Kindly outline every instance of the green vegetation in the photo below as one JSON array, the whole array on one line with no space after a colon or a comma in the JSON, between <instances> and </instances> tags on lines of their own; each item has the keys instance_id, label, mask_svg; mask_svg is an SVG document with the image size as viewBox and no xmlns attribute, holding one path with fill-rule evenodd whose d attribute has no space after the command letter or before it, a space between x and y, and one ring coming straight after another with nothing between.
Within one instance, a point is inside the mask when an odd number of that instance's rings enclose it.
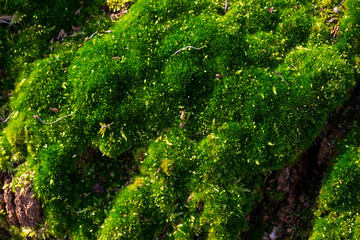
<instances>
[{"instance_id":1,"label":"green vegetation","mask_svg":"<svg viewBox=\"0 0 360 240\"><path fill-rule=\"evenodd\" d=\"M333 160L331 168L327 172L319 197L317 209L315 213L316 217L314 223L314 228L310 239L337 239L341 237L343 239L357 239L360 237L359 224L359 187L358 182L360 179L360 165L359 156L360 151L359 144L360 140L359 133L359 127L358 127L348 134L348 138L343 141L339 144L340 152L338 157Z\"/></svg>"},{"instance_id":2,"label":"green vegetation","mask_svg":"<svg viewBox=\"0 0 360 240\"><path fill-rule=\"evenodd\" d=\"M38 47L27 46L19 39L17 48L23 47L29 56L18 63L39 59L25 69L18 75L9 108L14 112L0 137L0 170L13 172L18 178L26 173L33 184L34 193L44 207L45 219L41 226L47 237L81 239L193 239L200 236L207 239L236 239L247 227L246 216L261 199L263 178L265 174L296 162L298 157L313 141L320 132L329 113L341 105L347 98L354 85L357 72L359 1L348 0L337 14L331 9L341 1L316 1L275 0L230 1L226 14L222 1L202 0L138 0L124 17L113 25L111 32L105 33L106 21L91 28L100 31L87 41L69 41L55 48L46 59L31 52L45 53L46 42L35 41ZM323 196L326 210L338 207L344 194ZM68 22L79 7L78 2L56 1L71 9ZM55 25L40 10L35 24ZM342 30L334 31L337 25L328 26L330 18L336 18ZM347 191L352 191L356 186L350 183ZM355 184L357 171L352 174ZM29 17L26 9L21 12Z\"/></svg>"}]
</instances>

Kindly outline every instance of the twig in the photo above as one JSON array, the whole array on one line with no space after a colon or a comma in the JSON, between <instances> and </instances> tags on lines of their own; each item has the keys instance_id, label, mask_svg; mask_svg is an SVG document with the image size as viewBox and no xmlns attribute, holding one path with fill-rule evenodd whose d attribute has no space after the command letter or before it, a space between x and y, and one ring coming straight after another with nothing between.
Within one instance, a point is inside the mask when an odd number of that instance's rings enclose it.
<instances>
[{"instance_id":1,"label":"twig","mask_svg":"<svg viewBox=\"0 0 360 240\"><path fill-rule=\"evenodd\" d=\"M101 128L107 128L111 126L111 125L115 123L115 121L111 123L106 125L101 125Z\"/></svg>"},{"instance_id":2,"label":"twig","mask_svg":"<svg viewBox=\"0 0 360 240\"><path fill-rule=\"evenodd\" d=\"M338 5L336 6L338 7L342 6L342 4L346 1L344 0Z\"/></svg>"},{"instance_id":3,"label":"twig","mask_svg":"<svg viewBox=\"0 0 360 240\"><path fill-rule=\"evenodd\" d=\"M292 63L291 66L298 72L299 72L297 68L296 69L296 65L295 67Z\"/></svg>"},{"instance_id":4,"label":"twig","mask_svg":"<svg viewBox=\"0 0 360 240\"><path fill-rule=\"evenodd\" d=\"M205 45L199 48L191 46L187 46L180 49L173 54L176 55L180 53L180 52L189 48L196 49L194 50L199 50L205 47Z\"/></svg>"},{"instance_id":5,"label":"twig","mask_svg":"<svg viewBox=\"0 0 360 240\"><path fill-rule=\"evenodd\" d=\"M8 117L4 120L1 119L3 123L6 123L15 112L14 110Z\"/></svg>"},{"instance_id":6,"label":"twig","mask_svg":"<svg viewBox=\"0 0 360 240\"><path fill-rule=\"evenodd\" d=\"M334 7L333 11L336 13L340 12L339 11L339 9L341 6L345 1L346 0L343 0L340 4Z\"/></svg>"},{"instance_id":7,"label":"twig","mask_svg":"<svg viewBox=\"0 0 360 240\"><path fill-rule=\"evenodd\" d=\"M228 4L227 0L225 2L225 15L228 9Z\"/></svg>"},{"instance_id":8,"label":"twig","mask_svg":"<svg viewBox=\"0 0 360 240\"><path fill-rule=\"evenodd\" d=\"M66 115L60 118L53 122L48 123L42 120L39 116L35 115L33 115L33 117L39 119L43 124L47 124L48 125L53 124L63 119L64 118L68 117L72 115L76 112L77 109L74 109L76 110L68 115Z\"/></svg>"},{"instance_id":9,"label":"twig","mask_svg":"<svg viewBox=\"0 0 360 240\"><path fill-rule=\"evenodd\" d=\"M95 32L89 37L85 39L85 42L89 40L95 35L99 32L97 31Z\"/></svg>"},{"instance_id":10,"label":"twig","mask_svg":"<svg viewBox=\"0 0 360 240\"><path fill-rule=\"evenodd\" d=\"M280 73L275 70L275 73L284 81L288 84L289 84L280 74Z\"/></svg>"},{"instance_id":11,"label":"twig","mask_svg":"<svg viewBox=\"0 0 360 240\"><path fill-rule=\"evenodd\" d=\"M75 15L81 14L80 13L80 12L83 7L82 5L74 14Z\"/></svg>"}]
</instances>

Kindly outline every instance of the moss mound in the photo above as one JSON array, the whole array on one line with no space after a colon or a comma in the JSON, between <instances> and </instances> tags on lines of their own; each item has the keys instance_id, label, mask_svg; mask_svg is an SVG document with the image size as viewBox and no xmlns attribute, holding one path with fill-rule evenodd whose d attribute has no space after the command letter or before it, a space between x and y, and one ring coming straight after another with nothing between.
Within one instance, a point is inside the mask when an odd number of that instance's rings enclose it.
<instances>
[{"instance_id":1,"label":"moss mound","mask_svg":"<svg viewBox=\"0 0 360 240\"><path fill-rule=\"evenodd\" d=\"M348 138L343 141L339 144L340 152L339 156L332 161L332 166L327 172L318 200L318 205L315 213L314 228L310 239L336 239L340 238L345 239L357 239L360 237L360 233L358 225L359 221L359 211L358 207L359 203L359 189L358 182L360 177L359 158L359 127L358 127L348 134Z\"/></svg>"},{"instance_id":2,"label":"moss mound","mask_svg":"<svg viewBox=\"0 0 360 240\"><path fill-rule=\"evenodd\" d=\"M138 0L129 11L113 28L111 34L95 36L77 51L66 49L36 62L30 71L24 72L18 79L10 107L14 112L0 138L2 171L10 170L20 175L24 171L29 174L36 195L44 206L45 221L43 227L48 236L82 239L192 239L199 237L210 239L236 239L242 231L247 230L246 216L261 198L263 174L295 162L302 151L308 147L322 128L328 114L342 104L355 84L354 71L357 44L355 23L358 12L348 6L359 6L358 1L346 1L346 7L335 13L324 2L321 14L316 3L309 1L278 0L271 3L267 1L232 1L227 12L219 1L202 0L198 1L178 0L161 1L149 0ZM345 24L346 31L330 29L325 24L329 17L335 17Z\"/></svg>"}]
</instances>

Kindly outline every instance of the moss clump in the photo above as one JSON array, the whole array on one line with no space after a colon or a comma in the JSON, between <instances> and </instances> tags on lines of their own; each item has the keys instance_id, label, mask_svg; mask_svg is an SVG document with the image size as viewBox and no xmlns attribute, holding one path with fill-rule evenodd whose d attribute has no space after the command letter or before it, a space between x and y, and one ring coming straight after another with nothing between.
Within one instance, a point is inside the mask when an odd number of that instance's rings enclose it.
<instances>
[{"instance_id":1,"label":"moss clump","mask_svg":"<svg viewBox=\"0 0 360 240\"><path fill-rule=\"evenodd\" d=\"M220 10L218 1L203 1L172 0L168 1L138 0L129 11L113 28L111 34L93 37L77 52L66 50L39 61L19 79L11 105L16 114L8 123L5 134L11 147L22 146L27 149L20 150L34 176L34 191L44 206L48 233L55 237L68 237L80 239L142 239L157 238L190 239L199 236L209 239L234 239L247 228L245 217L261 197L262 174L295 162L301 151L308 147L322 128L328 114L343 103L355 83L352 66L342 54L346 52L315 34L313 24L316 20L312 13L314 5L305 1L274 1L271 5L266 1L234 1L225 16ZM122 155L129 150L143 152L146 157L138 159L139 173L125 168L126 160ZM107 179L117 174L126 175L127 181L119 178ZM103 155L89 154L89 149L100 151ZM90 160L84 161L84 155L91 155ZM5 158L4 162L11 163L11 158Z\"/></svg>"},{"instance_id":2,"label":"moss clump","mask_svg":"<svg viewBox=\"0 0 360 240\"><path fill-rule=\"evenodd\" d=\"M359 211L358 207L360 199L359 198L359 190L358 182L360 179L360 160L359 156L360 148L358 147L360 138L358 133L360 128L358 127L348 134L348 138L341 142L340 147L340 153L338 157L334 159L333 164L325 177L321 191L318 200L318 205L315 214L314 227L311 235L311 239L335 239L340 236L345 239L358 239L360 236L359 225Z\"/></svg>"}]
</instances>

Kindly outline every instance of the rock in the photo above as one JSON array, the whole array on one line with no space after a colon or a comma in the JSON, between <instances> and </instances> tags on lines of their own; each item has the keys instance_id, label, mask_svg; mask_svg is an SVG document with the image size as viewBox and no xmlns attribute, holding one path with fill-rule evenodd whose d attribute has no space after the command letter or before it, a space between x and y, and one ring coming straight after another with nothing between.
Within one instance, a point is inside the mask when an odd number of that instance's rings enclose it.
<instances>
[{"instance_id":1,"label":"rock","mask_svg":"<svg viewBox=\"0 0 360 240\"><path fill-rule=\"evenodd\" d=\"M26 185L25 189L22 192L19 186L16 190L15 198L16 212L19 222L22 226L29 227L34 227L39 223L43 222L42 210L41 206L37 199L33 198L33 193L31 189L30 185Z\"/></svg>"},{"instance_id":2,"label":"rock","mask_svg":"<svg viewBox=\"0 0 360 240\"><path fill-rule=\"evenodd\" d=\"M7 222L9 225L13 225L18 227L20 226L19 223L16 213L15 208L16 210L16 206L14 202L15 196L13 192L11 190L10 184L12 180L11 176L7 174L5 174L3 179L4 185L6 185L8 186L4 188L4 199L6 206L7 217L6 218Z\"/></svg>"},{"instance_id":3,"label":"rock","mask_svg":"<svg viewBox=\"0 0 360 240\"><path fill-rule=\"evenodd\" d=\"M20 187L16 188L16 193L12 192L11 187L12 178L8 173L3 173L3 185L7 187L4 188L4 193L0 195L0 203L3 201L5 205L4 209L6 210L7 214L6 220L9 225L19 227L21 225L25 227L35 227L37 223L42 223L43 219L42 209L40 203L33 197L33 193L31 190L31 184L26 185L22 192Z\"/></svg>"}]
</instances>

